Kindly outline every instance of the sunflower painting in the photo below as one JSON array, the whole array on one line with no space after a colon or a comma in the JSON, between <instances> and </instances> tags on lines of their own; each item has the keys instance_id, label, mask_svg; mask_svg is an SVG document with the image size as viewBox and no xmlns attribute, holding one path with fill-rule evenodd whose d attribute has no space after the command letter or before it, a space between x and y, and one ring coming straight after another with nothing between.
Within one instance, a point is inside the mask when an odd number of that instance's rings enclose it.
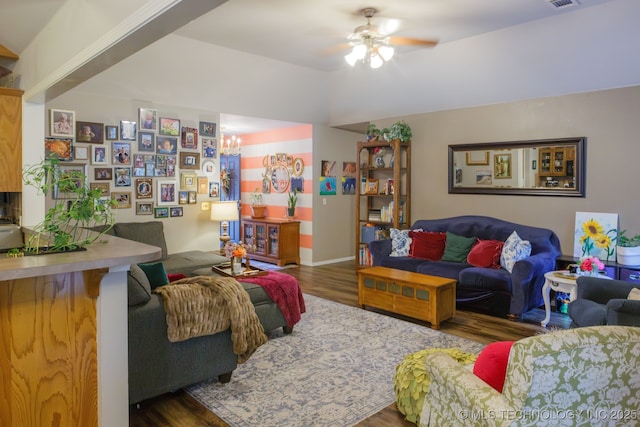
<instances>
[{"instance_id":1,"label":"sunflower painting","mask_svg":"<svg viewBox=\"0 0 640 427\"><path fill-rule=\"evenodd\" d=\"M602 260L611 261L615 261L616 257L616 242L618 230L618 214L602 213L576 212L574 239L574 248L573 257L595 256Z\"/></svg>"}]
</instances>

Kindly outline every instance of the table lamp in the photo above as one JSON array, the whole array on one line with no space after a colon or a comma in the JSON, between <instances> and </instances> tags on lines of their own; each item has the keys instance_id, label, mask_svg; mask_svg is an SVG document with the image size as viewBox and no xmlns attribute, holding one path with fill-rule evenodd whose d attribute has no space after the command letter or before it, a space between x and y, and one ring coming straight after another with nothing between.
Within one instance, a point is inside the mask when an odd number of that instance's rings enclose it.
<instances>
[{"instance_id":1,"label":"table lamp","mask_svg":"<svg viewBox=\"0 0 640 427\"><path fill-rule=\"evenodd\" d=\"M239 220L239 216L238 201L217 201L211 203L211 210L210 219L213 221L220 222L222 227L222 233L220 237L223 247L231 238L228 233L229 221L235 221Z\"/></svg>"}]
</instances>

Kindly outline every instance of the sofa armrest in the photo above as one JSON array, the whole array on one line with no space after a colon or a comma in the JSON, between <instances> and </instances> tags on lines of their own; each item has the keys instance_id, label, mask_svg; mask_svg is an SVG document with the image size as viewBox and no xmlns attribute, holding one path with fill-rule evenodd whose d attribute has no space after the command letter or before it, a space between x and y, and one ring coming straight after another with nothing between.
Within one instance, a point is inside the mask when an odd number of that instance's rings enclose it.
<instances>
[{"instance_id":1,"label":"sofa armrest","mask_svg":"<svg viewBox=\"0 0 640 427\"><path fill-rule=\"evenodd\" d=\"M496 426L509 425L510 421L507 416L517 414L516 408L512 407L504 396L472 373L472 371L462 365L445 353L432 353L427 356L425 366L427 374L431 379L430 387L425 397L420 419L420 426Z\"/></svg>"},{"instance_id":2,"label":"sofa armrest","mask_svg":"<svg viewBox=\"0 0 640 427\"><path fill-rule=\"evenodd\" d=\"M607 307L607 325L640 326L640 300L631 300L618 298L609 300L606 305Z\"/></svg>"},{"instance_id":3,"label":"sofa armrest","mask_svg":"<svg viewBox=\"0 0 640 427\"><path fill-rule=\"evenodd\" d=\"M377 266L381 265L381 259L388 256L391 254L392 246L392 239L384 239L382 240L374 240L369 243L369 249L373 259L373 265Z\"/></svg>"},{"instance_id":4,"label":"sofa armrest","mask_svg":"<svg viewBox=\"0 0 640 427\"><path fill-rule=\"evenodd\" d=\"M577 280L577 299L588 299L601 304L607 304L608 300L619 298L626 298L631 290L635 285L629 282L617 280L612 280L596 277L580 276Z\"/></svg>"},{"instance_id":5,"label":"sofa armrest","mask_svg":"<svg viewBox=\"0 0 640 427\"><path fill-rule=\"evenodd\" d=\"M512 288L512 292L511 303L509 313L515 315L520 315L542 304L542 288L544 284L544 273L555 270L556 257L554 254L543 252L528 257L515 263L511 274Z\"/></svg>"}]
</instances>

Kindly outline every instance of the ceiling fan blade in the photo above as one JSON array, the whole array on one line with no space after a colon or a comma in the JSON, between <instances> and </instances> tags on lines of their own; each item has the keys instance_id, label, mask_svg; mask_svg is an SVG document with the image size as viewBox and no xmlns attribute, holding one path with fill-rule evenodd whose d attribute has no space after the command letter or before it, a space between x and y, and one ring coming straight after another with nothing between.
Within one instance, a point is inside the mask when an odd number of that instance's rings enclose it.
<instances>
[{"instance_id":1,"label":"ceiling fan blade","mask_svg":"<svg viewBox=\"0 0 640 427\"><path fill-rule=\"evenodd\" d=\"M327 56L332 55L346 51L352 47L352 43L342 43L323 49L320 54Z\"/></svg>"},{"instance_id":2,"label":"ceiling fan blade","mask_svg":"<svg viewBox=\"0 0 640 427\"><path fill-rule=\"evenodd\" d=\"M403 45L426 46L430 46L432 47L438 45L438 40L432 39L419 39L397 36L391 36L389 39L390 44L395 45Z\"/></svg>"}]
</instances>

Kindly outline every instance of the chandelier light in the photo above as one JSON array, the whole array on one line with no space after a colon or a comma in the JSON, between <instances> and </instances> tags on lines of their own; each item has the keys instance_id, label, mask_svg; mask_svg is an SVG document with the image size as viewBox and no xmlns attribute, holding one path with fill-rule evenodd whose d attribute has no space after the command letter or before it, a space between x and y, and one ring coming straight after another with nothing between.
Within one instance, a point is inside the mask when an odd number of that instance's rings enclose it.
<instances>
[{"instance_id":1,"label":"chandelier light","mask_svg":"<svg viewBox=\"0 0 640 427\"><path fill-rule=\"evenodd\" d=\"M237 137L234 135L230 137L225 137L225 135L221 133L220 137L221 143L221 150L222 154L229 156L237 156L240 154L241 138Z\"/></svg>"}]
</instances>

